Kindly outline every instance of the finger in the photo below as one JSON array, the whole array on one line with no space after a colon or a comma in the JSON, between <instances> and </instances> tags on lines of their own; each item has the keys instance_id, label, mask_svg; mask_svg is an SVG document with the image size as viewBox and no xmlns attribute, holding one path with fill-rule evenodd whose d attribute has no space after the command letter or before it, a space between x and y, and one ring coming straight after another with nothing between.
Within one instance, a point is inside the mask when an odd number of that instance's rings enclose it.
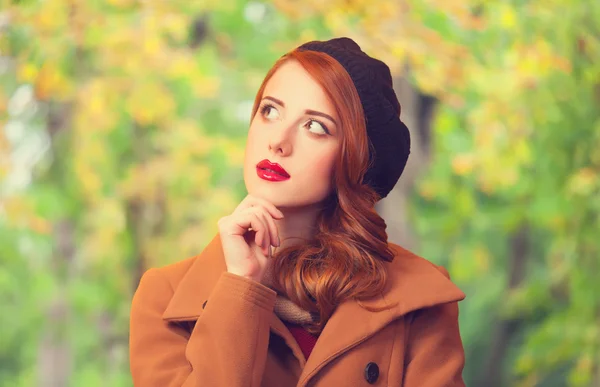
<instances>
[{"instance_id":1,"label":"finger","mask_svg":"<svg viewBox=\"0 0 600 387\"><path fill-rule=\"evenodd\" d=\"M270 243L269 232L268 228L265 222L259 214L255 212L251 214L252 218L251 223L253 229L257 230L257 233L255 237L255 243L260 246L263 253L266 257L268 254L268 247Z\"/></svg>"},{"instance_id":2,"label":"finger","mask_svg":"<svg viewBox=\"0 0 600 387\"><path fill-rule=\"evenodd\" d=\"M255 241L256 245L260 247L260 248L264 255L265 253L265 249L263 245L264 235L264 231L262 230L255 235Z\"/></svg>"},{"instance_id":3,"label":"finger","mask_svg":"<svg viewBox=\"0 0 600 387\"><path fill-rule=\"evenodd\" d=\"M259 207L257 211L261 215L263 220L268 227L270 240L270 245L274 246L279 247L280 243L279 239L278 230L274 220L269 212L263 207Z\"/></svg>"},{"instance_id":4,"label":"finger","mask_svg":"<svg viewBox=\"0 0 600 387\"><path fill-rule=\"evenodd\" d=\"M227 222L222 222L220 232L226 233L229 235L238 235L243 236L247 243L254 240L257 245L264 244L265 234L268 234L268 228L264 221L253 212L249 212L249 211L229 216Z\"/></svg>"},{"instance_id":5,"label":"finger","mask_svg":"<svg viewBox=\"0 0 600 387\"><path fill-rule=\"evenodd\" d=\"M261 220L265 226L265 232L268 236L268 242L266 241L266 237L263 241L263 247L268 247L277 243L277 238L276 227L272 218L270 214L262 207L254 207L253 210L256 214Z\"/></svg>"},{"instance_id":6,"label":"finger","mask_svg":"<svg viewBox=\"0 0 600 387\"><path fill-rule=\"evenodd\" d=\"M273 217L280 219L284 217L284 215L276 206L264 199L255 197L254 199L255 199L258 204L263 206L271 215Z\"/></svg>"},{"instance_id":7,"label":"finger","mask_svg":"<svg viewBox=\"0 0 600 387\"><path fill-rule=\"evenodd\" d=\"M238 205L233 212L239 212L248 208L252 207L252 201L253 199L251 195L247 195Z\"/></svg>"},{"instance_id":8,"label":"finger","mask_svg":"<svg viewBox=\"0 0 600 387\"><path fill-rule=\"evenodd\" d=\"M267 209L271 216L280 219L284 217L283 213L274 205L266 200L252 195L248 195L243 199L241 203L237 206L235 211L242 211L251 207L257 206L261 206Z\"/></svg>"}]
</instances>

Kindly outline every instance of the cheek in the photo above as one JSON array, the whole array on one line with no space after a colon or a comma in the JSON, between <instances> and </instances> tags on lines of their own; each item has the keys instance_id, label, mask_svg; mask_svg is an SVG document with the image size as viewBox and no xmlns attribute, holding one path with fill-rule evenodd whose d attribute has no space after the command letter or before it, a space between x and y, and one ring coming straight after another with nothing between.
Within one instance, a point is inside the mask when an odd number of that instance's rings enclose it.
<instances>
[{"instance_id":1,"label":"cheek","mask_svg":"<svg viewBox=\"0 0 600 387\"><path fill-rule=\"evenodd\" d=\"M306 160L310 160L310 165L308 165L307 171L311 179L318 177L320 181L325 182L329 182L333 173L335 165L336 155L335 150L329 150L327 151L319 153L315 152Z\"/></svg>"}]
</instances>

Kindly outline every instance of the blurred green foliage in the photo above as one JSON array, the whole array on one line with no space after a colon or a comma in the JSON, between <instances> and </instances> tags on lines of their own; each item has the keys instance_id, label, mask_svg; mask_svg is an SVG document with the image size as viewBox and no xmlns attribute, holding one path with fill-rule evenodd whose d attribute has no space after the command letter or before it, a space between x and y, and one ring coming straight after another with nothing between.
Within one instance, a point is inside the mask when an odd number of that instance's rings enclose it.
<instances>
[{"instance_id":1,"label":"blurred green foliage","mask_svg":"<svg viewBox=\"0 0 600 387\"><path fill-rule=\"evenodd\" d=\"M267 69L282 53L307 40L347 35L356 39L367 52L386 61L397 76L406 76L417 89L440 100L432 128L432 160L411 196L411 222L421 241L418 253L449 268L453 278L469 295L461 305L461 329L467 353L467 385L491 386L489 370L495 370L496 385L541 386L600 386L600 151L600 3L554 0L487 2L463 0L379 1L354 0L312 1L138 1L134 0L78 1L3 1L0 11L0 200L0 299L5 312L0 315L0 380L1 386L38 386L43 379L74 386L130 386L127 357L129 302L140 275L148 267L166 264L198 253L216 231L216 220L233 209L245 193L240 167L252 99Z\"/></svg>"}]
</instances>

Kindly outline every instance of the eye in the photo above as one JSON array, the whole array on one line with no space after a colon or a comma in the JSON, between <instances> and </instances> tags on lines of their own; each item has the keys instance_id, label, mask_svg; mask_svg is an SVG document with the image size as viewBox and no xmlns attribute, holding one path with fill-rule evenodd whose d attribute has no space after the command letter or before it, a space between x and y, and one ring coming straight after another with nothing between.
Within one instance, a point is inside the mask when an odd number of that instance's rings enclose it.
<instances>
[{"instance_id":1,"label":"eye","mask_svg":"<svg viewBox=\"0 0 600 387\"><path fill-rule=\"evenodd\" d=\"M279 118L279 114L278 110L272 105L270 104L265 104L261 109L261 115L267 119L270 120L275 120Z\"/></svg>"},{"instance_id":2,"label":"eye","mask_svg":"<svg viewBox=\"0 0 600 387\"><path fill-rule=\"evenodd\" d=\"M326 134L330 134L330 133L326 126L321 122L317 120L314 119L310 119L305 126L307 126L310 131L313 131L313 133L322 135Z\"/></svg>"}]
</instances>

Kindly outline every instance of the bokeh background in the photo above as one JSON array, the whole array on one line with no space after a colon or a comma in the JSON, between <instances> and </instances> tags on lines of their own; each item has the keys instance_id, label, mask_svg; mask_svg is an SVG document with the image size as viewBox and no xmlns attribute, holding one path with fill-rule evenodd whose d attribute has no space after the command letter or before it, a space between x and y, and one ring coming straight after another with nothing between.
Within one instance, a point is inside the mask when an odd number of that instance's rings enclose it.
<instances>
[{"instance_id":1,"label":"bokeh background","mask_svg":"<svg viewBox=\"0 0 600 387\"><path fill-rule=\"evenodd\" d=\"M464 374L468 386L600 386L600 2L585 0L478 1L474 0L197 0L0 0L0 386L131 386L128 365L128 316L131 297L144 270L196 255L217 232L217 219L230 213L246 194L242 178L242 161L252 99L267 70L280 55L305 41L346 35L355 39L366 52L389 63L403 108L402 117L412 131L413 151L406 171L396 189L376 207L387 223L390 239L447 268L468 297L460 305L460 325L468 360Z\"/></svg>"}]
</instances>

